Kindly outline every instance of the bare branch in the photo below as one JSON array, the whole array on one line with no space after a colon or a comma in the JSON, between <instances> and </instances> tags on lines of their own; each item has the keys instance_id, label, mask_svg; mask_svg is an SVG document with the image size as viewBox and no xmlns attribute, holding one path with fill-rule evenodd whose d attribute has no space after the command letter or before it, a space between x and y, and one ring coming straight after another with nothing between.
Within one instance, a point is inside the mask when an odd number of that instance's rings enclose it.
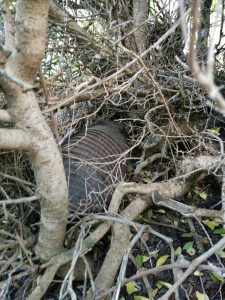
<instances>
[{"instance_id":1,"label":"bare branch","mask_svg":"<svg viewBox=\"0 0 225 300\"><path fill-rule=\"evenodd\" d=\"M212 24L213 28L209 43L209 46L207 60L207 73L212 75L213 77L213 67L215 58L214 55L215 57L216 35L216 30L219 26L220 20L220 14L222 14L221 6L222 6L221 0L218 0L216 4L216 13L215 20L212 21Z\"/></svg>"},{"instance_id":2,"label":"bare branch","mask_svg":"<svg viewBox=\"0 0 225 300\"><path fill-rule=\"evenodd\" d=\"M148 1L138 0L133 0L133 12L134 28L138 28L137 29L134 33L135 40L138 51L140 53L144 52L146 50L147 42L147 22L146 22L148 18Z\"/></svg>"},{"instance_id":3,"label":"bare branch","mask_svg":"<svg viewBox=\"0 0 225 300\"><path fill-rule=\"evenodd\" d=\"M58 104L53 106L50 108L45 110L44 113L48 113L49 112L60 108L73 102L73 101L78 102L75 99L80 97L84 92L88 93L93 89L97 87L105 84L111 80L117 80L121 74L131 67L132 66L139 61L139 59L144 57L152 51L158 46L169 36L176 30L176 28L180 26L182 20L190 13L191 9L190 9L185 12L185 14L164 34L151 46L146 50L139 56L126 64L125 66L121 67L118 71L96 83L89 85L86 89L79 92L74 96L67 99Z\"/></svg>"},{"instance_id":4,"label":"bare branch","mask_svg":"<svg viewBox=\"0 0 225 300\"><path fill-rule=\"evenodd\" d=\"M4 0L2 6L3 15L4 19L5 39L5 43L4 47L5 51L9 51L10 53L13 49L14 43L14 28L13 19L9 6L9 2L8 0Z\"/></svg>"},{"instance_id":5,"label":"bare branch","mask_svg":"<svg viewBox=\"0 0 225 300\"><path fill-rule=\"evenodd\" d=\"M141 278L142 277L152 274L157 274L162 272L166 270L175 269L186 269L190 266L190 262L188 261L189 262L185 262L170 264L165 265L141 271L127 279L123 280L122 285L122 286L129 282L131 282ZM198 270L216 272L216 271L223 272L225 271L225 269L223 268L214 267L213 265L199 265L198 268ZM116 288L116 286L115 286L95 297L96 300L101 299L102 299L107 295L114 291Z\"/></svg>"},{"instance_id":6,"label":"bare branch","mask_svg":"<svg viewBox=\"0 0 225 300\"><path fill-rule=\"evenodd\" d=\"M225 100L218 87L214 82L213 71L212 67L214 59L214 50L215 44L214 37L211 41L212 45L210 46L208 54L207 69L206 71L200 68L199 64L197 60L197 39L200 23L200 18L201 0L197 0L193 2L192 12L193 18L193 24L191 32L190 45L189 61L191 72L192 70L193 75L201 85L203 85L205 89L214 102L211 106L217 110L224 115L225 111ZM217 3L217 12L221 4L219 0Z\"/></svg>"},{"instance_id":7,"label":"bare branch","mask_svg":"<svg viewBox=\"0 0 225 300\"><path fill-rule=\"evenodd\" d=\"M15 45L11 55L8 57L3 75L7 74L0 83L8 101L8 105L7 109L16 121L16 126L20 128L26 128L26 134L22 130L10 129L0 129L0 147L8 149L20 149L25 150L29 149L27 155L35 175L36 180L37 190L42 199L41 222L38 240L36 247L36 253L41 259L46 260L62 251L65 233L68 210L68 191L62 159L58 148L50 129L47 124L40 111L37 100L33 91L25 89L25 92L18 83L22 83L22 88L33 86L35 75L40 67L41 60L44 54L46 35L48 20L48 5L49 1L43 0L18 0L16 3L16 19L15 26L16 30L15 39Z\"/></svg>"},{"instance_id":8,"label":"bare branch","mask_svg":"<svg viewBox=\"0 0 225 300\"><path fill-rule=\"evenodd\" d=\"M26 150L30 149L32 141L31 140L28 134L24 131L20 129L10 129L0 128L0 148L5 149L16 150Z\"/></svg>"},{"instance_id":9,"label":"bare branch","mask_svg":"<svg viewBox=\"0 0 225 300\"><path fill-rule=\"evenodd\" d=\"M40 199L40 195L39 197L37 196L33 196L24 198L16 199L11 199L5 200L1 200L0 203L1 205L5 204L4 205L16 204L25 203L29 203L33 201L35 201L39 199Z\"/></svg>"},{"instance_id":10,"label":"bare branch","mask_svg":"<svg viewBox=\"0 0 225 300\"><path fill-rule=\"evenodd\" d=\"M88 32L77 24L74 19L69 13L69 12L63 10L61 6L57 4L54 0L50 0L49 3L49 17L51 22L58 25L62 25L67 27L67 30L75 35L78 41L83 42L87 42L85 43L90 44L93 49L101 50L101 46L96 42Z\"/></svg>"},{"instance_id":11,"label":"bare branch","mask_svg":"<svg viewBox=\"0 0 225 300\"><path fill-rule=\"evenodd\" d=\"M223 237L223 238L207 251L205 253L193 260L188 268L184 273L172 287L158 300L167 300L177 289L185 280L188 276L190 276L193 272L203 261L207 261L207 259L225 246L225 237Z\"/></svg>"},{"instance_id":12,"label":"bare branch","mask_svg":"<svg viewBox=\"0 0 225 300\"><path fill-rule=\"evenodd\" d=\"M32 84L34 80L34 76L39 68L45 49L45 42L46 36L41 32L46 32L47 28L48 11L48 7L49 1L37 0L25 1L19 0L21 1L17 1L16 11L15 30L15 46L7 66L7 71L9 67L10 69L9 75L13 73L13 78L18 78L23 81L27 83Z\"/></svg>"}]
</instances>

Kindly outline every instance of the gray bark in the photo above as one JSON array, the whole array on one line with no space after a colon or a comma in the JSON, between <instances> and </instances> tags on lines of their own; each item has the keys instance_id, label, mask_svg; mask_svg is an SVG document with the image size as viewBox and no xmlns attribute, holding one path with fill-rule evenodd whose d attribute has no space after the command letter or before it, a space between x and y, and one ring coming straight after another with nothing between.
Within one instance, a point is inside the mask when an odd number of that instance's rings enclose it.
<instances>
[{"instance_id":1,"label":"gray bark","mask_svg":"<svg viewBox=\"0 0 225 300\"><path fill-rule=\"evenodd\" d=\"M31 163L35 175L38 194L42 196L41 207L41 222L38 240L36 247L36 252L42 260L46 260L62 251L65 231L68 207L68 194L62 159L54 138L40 110L33 90L24 88L34 83L34 77L40 66L41 60L44 54L48 17L48 10L49 2L45 0L18 0L16 6L15 29L15 44L9 57L3 67L4 71L0 76L0 85L8 101L7 112L11 118L11 122L15 124L15 129L4 130L4 136L0 137L0 148L21 149L26 148L26 153ZM17 131L21 138L19 147L17 139L11 130ZM25 84L17 84L17 82L23 83ZM24 135L24 141L21 139Z\"/></svg>"}]
</instances>

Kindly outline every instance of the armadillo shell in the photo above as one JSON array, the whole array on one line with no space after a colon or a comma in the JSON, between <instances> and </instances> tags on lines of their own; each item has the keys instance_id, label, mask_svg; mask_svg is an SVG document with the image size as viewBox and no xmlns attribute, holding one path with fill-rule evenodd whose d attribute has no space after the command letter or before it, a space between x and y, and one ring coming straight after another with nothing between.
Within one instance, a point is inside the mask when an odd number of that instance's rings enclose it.
<instances>
[{"instance_id":1,"label":"armadillo shell","mask_svg":"<svg viewBox=\"0 0 225 300\"><path fill-rule=\"evenodd\" d=\"M116 184L121 181L123 181L126 174L126 167L124 157L121 156L127 149L126 141L116 125L112 122L108 122L103 124L94 126L82 131L75 135L70 137L63 147L64 163L69 189L69 195L73 209L78 210L83 212L101 210L105 207L111 196Z\"/></svg>"}]
</instances>

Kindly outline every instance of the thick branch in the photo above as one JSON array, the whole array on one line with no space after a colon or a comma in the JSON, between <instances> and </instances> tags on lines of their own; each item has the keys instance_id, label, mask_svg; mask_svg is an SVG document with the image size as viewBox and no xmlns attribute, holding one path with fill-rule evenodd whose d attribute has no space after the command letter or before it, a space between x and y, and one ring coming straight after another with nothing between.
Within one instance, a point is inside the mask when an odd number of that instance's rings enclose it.
<instances>
[{"instance_id":1,"label":"thick branch","mask_svg":"<svg viewBox=\"0 0 225 300\"><path fill-rule=\"evenodd\" d=\"M225 100L222 94L219 89L216 85L214 81L213 71L214 55L214 51L215 41L211 38L211 44L209 50L208 56L207 67L206 71L201 68L197 59L197 34L199 30L200 24L200 18L201 0L197 0L193 2L192 14L193 16L193 24L191 32L190 45L189 63L191 71L192 71L193 75L197 80L203 86L215 103L215 108L220 110L219 111L224 114L225 110ZM219 6L219 0L217 4Z\"/></svg>"},{"instance_id":2,"label":"thick branch","mask_svg":"<svg viewBox=\"0 0 225 300\"><path fill-rule=\"evenodd\" d=\"M14 33L13 20L11 12L9 6L9 2L8 0L4 0L2 5L4 6L2 8L4 20L5 37L5 41L4 50L7 51L12 51L14 44Z\"/></svg>"},{"instance_id":3,"label":"thick branch","mask_svg":"<svg viewBox=\"0 0 225 300\"><path fill-rule=\"evenodd\" d=\"M194 183L200 179L204 173L207 174L205 171L209 172L212 169L217 167L220 162L220 157L200 156L193 161L188 158L183 161L179 169L179 174L186 174L170 180L166 182L160 182L147 184L125 183L119 185L115 191L110 204L110 210L114 211L113 206L117 207L127 193L135 193L147 195L146 202L140 199L136 200L128 205L121 214L124 218L124 224L119 223L115 223L113 227L114 231L115 240L112 240L112 244L109 250L98 275L96 279L96 285L95 285L97 292L101 290L105 290L111 287L115 278L117 272L123 255L126 243L128 246L128 240L121 236L124 228L126 236L128 229L125 220L132 221L145 209L151 204L151 197L154 192L158 191L162 194L176 198L180 197L186 193ZM112 256L114 260L113 265L111 261Z\"/></svg>"},{"instance_id":4,"label":"thick branch","mask_svg":"<svg viewBox=\"0 0 225 300\"><path fill-rule=\"evenodd\" d=\"M46 260L62 251L66 227L68 208L68 195L67 186L62 158L51 131L42 115L33 91L28 89L22 90L24 85L32 86L36 72L39 68L45 49L45 41L48 19L48 5L49 1L43 0L18 0L16 8L16 25L15 46L5 65L5 74L9 75L2 77L1 85L8 102L8 111L12 117L16 122L17 130L10 130L11 135L1 135L0 142L0 146L6 146L11 149L27 149L24 144L24 136L22 136L21 129L25 129L29 137L32 137L32 141L29 141L29 150L27 154L33 169L35 176L38 194L42 197L41 206L41 223L36 252L43 260ZM22 89L18 82L22 82Z\"/></svg>"},{"instance_id":5,"label":"thick branch","mask_svg":"<svg viewBox=\"0 0 225 300\"><path fill-rule=\"evenodd\" d=\"M14 77L19 78L27 83L33 84L34 77L40 65L45 49L45 33L47 29L48 11L48 5L49 1L41 0L32 0L28 1L18 0L16 8L15 31L15 46L14 48L8 64L6 70L10 69L9 74L14 74L13 78Z\"/></svg>"},{"instance_id":6,"label":"thick branch","mask_svg":"<svg viewBox=\"0 0 225 300\"><path fill-rule=\"evenodd\" d=\"M0 128L0 148L4 149L15 150L17 149L22 150L27 150L30 148L31 142L29 135L24 131L20 129L10 129Z\"/></svg>"},{"instance_id":7,"label":"thick branch","mask_svg":"<svg viewBox=\"0 0 225 300\"><path fill-rule=\"evenodd\" d=\"M134 24L134 28L136 28L134 34L136 45L140 54L146 50L148 36L147 35L147 22L146 22L148 18L148 1L138 0L133 0L133 14Z\"/></svg>"}]
</instances>

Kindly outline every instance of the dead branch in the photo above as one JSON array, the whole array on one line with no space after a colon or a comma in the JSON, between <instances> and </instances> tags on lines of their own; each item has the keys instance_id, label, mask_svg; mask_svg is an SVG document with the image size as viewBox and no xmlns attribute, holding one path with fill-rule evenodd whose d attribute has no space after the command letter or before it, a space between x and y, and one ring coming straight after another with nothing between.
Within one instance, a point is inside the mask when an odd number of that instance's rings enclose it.
<instances>
[{"instance_id":1,"label":"dead branch","mask_svg":"<svg viewBox=\"0 0 225 300\"><path fill-rule=\"evenodd\" d=\"M199 157L191 162L188 158L183 161L179 170L178 173L186 174L184 178L178 177L170 180L166 182L145 184L127 183L119 185L116 190L111 201L110 206L112 207L115 201L116 206L120 203L125 195L129 193L135 193L144 195L150 198L143 200L137 200L128 205L128 207L120 214L127 220L132 221L151 204L151 197L155 190L165 195L173 195L172 198L178 198L185 194L189 190L192 185L202 178L203 173L217 167L220 158L215 158L210 156L208 157ZM129 233L128 226L116 222L113 226L115 240L114 238L100 271L95 281L95 291L97 294L101 291L109 289L112 285L121 262L125 250L129 243ZM89 300L93 294L89 294L87 298ZM113 264L112 261L112 256L113 258Z\"/></svg>"},{"instance_id":2,"label":"dead branch","mask_svg":"<svg viewBox=\"0 0 225 300\"><path fill-rule=\"evenodd\" d=\"M173 285L173 287L168 290L159 300L167 300L176 290L184 281L187 277L191 275L196 268L204 261L205 261L219 250L224 248L225 244L225 237L224 237L212 247L210 249L200 256L192 261L190 265L184 273L182 277Z\"/></svg>"},{"instance_id":3,"label":"dead branch","mask_svg":"<svg viewBox=\"0 0 225 300\"><path fill-rule=\"evenodd\" d=\"M3 205L17 204L22 203L29 203L33 201L39 200L41 198L37 196L32 196L30 197L17 199L13 199L1 200L0 204Z\"/></svg>"},{"instance_id":4,"label":"dead branch","mask_svg":"<svg viewBox=\"0 0 225 300\"><path fill-rule=\"evenodd\" d=\"M50 0L49 3L49 17L50 22L51 22L58 25L66 26L69 31L76 36L76 39L80 42L86 43L90 45L95 49L100 50L101 48L88 32L77 24L73 17L69 14L69 12L63 10L61 6L57 4L54 0Z\"/></svg>"},{"instance_id":5,"label":"dead branch","mask_svg":"<svg viewBox=\"0 0 225 300\"><path fill-rule=\"evenodd\" d=\"M143 58L158 46L179 27L183 19L190 13L191 9L188 9L185 14L162 36L151 46L136 58L129 62L124 66L119 69L118 71L107 77L95 83L88 86L83 90L82 90L76 94L76 97L78 97L84 93L90 92L93 89L105 84L110 81L113 80L118 80L123 73L124 72L139 61L140 58ZM44 113L49 113L47 112L53 111L69 104L73 102L75 97L71 97L71 98L51 107L51 108L45 110Z\"/></svg>"},{"instance_id":6,"label":"dead branch","mask_svg":"<svg viewBox=\"0 0 225 300\"><path fill-rule=\"evenodd\" d=\"M214 82L213 67L214 62L215 44L215 33L213 33L211 38L208 52L208 56L206 66L206 71L201 68L197 59L197 40L200 24L200 18L201 0L193 1L192 13L193 19L193 24L191 32L190 44L189 59L190 68L194 76L199 83L204 86L205 89L208 93L211 99L213 100L212 107L218 110L224 115L225 109L225 100L218 87ZM217 23L218 21L218 17L221 4L221 1L217 1Z\"/></svg>"},{"instance_id":7,"label":"dead branch","mask_svg":"<svg viewBox=\"0 0 225 300\"><path fill-rule=\"evenodd\" d=\"M126 279L122 282L122 286L124 286L126 283L134 281L148 275L153 274L155 275L164 271L174 269L186 269L190 266L190 262L183 262L179 263L169 264L157 267L142 271L141 272ZM201 271L209 271L219 273L224 272L225 270L224 268L221 268L210 265L198 265L197 269ZM110 294L116 289L116 285L100 295L97 295L95 298L96 300L101 299Z\"/></svg>"}]
</instances>

